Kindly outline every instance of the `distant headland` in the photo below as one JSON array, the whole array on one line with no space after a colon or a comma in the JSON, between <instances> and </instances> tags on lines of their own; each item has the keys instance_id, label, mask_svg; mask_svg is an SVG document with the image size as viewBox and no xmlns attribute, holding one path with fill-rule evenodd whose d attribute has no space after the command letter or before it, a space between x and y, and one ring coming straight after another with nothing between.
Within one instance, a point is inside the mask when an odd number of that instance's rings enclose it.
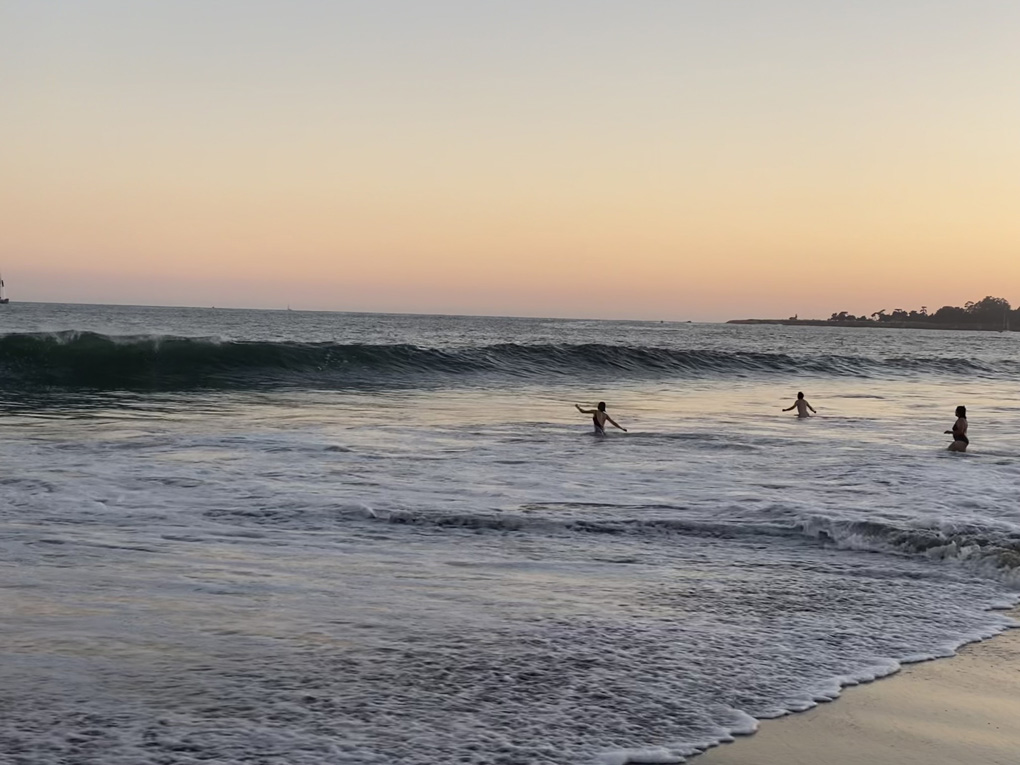
<instances>
[{"instance_id":1,"label":"distant headland","mask_svg":"<svg viewBox=\"0 0 1020 765\"><path fill-rule=\"evenodd\" d=\"M931 314L924 305L918 310L896 309L890 312L883 309L868 315L856 316L845 311L834 313L827 319L800 319L797 315L787 319L737 319L726 322L732 324L765 324L850 327L995 331L1020 331L1020 308L1013 310L1008 300L989 296L978 302L967 302L963 307L953 306L943 306Z\"/></svg>"}]
</instances>

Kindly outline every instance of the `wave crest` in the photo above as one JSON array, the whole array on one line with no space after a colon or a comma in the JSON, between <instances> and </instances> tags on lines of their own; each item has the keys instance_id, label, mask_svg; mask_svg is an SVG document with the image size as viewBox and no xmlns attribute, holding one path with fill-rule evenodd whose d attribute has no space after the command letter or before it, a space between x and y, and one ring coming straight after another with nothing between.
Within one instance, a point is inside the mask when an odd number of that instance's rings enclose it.
<instances>
[{"instance_id":1,"label":"wave crest","mask_svg":"<svg viewBox=\"0 0 1020 765\"><path fill-rule=\"evenodd\" d=\"M761 520L757 522L677 518L557 519L553 517L528 517L501 513L479 514L435 514L403 511L392 513L379 519L386 523L488 532L532 532L644 537L680 536L731 539L772 537L812 541L841 548L915 556L936 560L957 561L977 570L983 575L1014 585L1020 585L1020 530L968 525L927 525L903 526L884 521L837 519L821 516L809 516L786 522Z\"/></svg>"},{"instance_id":2,"label":"wave crest","mask_svg":"<svg viewBox=\"0 0 1020 765\"><path fill-rule=\"evenodd\" d=\"M825 354L799 357L781 353L692 350L605 344L552 344L530 345L510 343L442 349L403 344L306 343L290 341L240 341L158 335L112 336L88 332L69 331L53 333L19 333L0 336L0 387L51 386L97 389L164 390L200 388L253 388L279 386L330 388L404 387L491 375L514 379L542 379L577 376L650 377L746 376L787 373L866 377L882 374L942 373L987 375L1020 373L1020 364L1012 361L991 362L954 358L897 358L879 359Z\"/></svg>"}]
</instances>

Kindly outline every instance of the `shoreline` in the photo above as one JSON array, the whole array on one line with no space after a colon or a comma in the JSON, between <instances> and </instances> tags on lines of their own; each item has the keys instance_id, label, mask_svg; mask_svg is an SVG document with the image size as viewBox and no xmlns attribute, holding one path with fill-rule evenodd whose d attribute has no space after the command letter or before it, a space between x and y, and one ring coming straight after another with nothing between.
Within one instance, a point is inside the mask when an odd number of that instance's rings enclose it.
<instances>
[{"instance_id":1,"label":"shoreline","mask_svg":"<svg viewBox=\"0 0 1020 765\"><path fill-rule=\"evenodd\" d=\"M854 765L864 762L880 765L1013 765L1020 753L1020 624L989 638L964 645L953 656L904 665L898 672L871 682L845 688L838 698L805 711L762 721L757 732L717 746L687 759L694 765ZM1020 619L1020 608L1006 612L1015 620Z\"/></svg>"}]
</instances>

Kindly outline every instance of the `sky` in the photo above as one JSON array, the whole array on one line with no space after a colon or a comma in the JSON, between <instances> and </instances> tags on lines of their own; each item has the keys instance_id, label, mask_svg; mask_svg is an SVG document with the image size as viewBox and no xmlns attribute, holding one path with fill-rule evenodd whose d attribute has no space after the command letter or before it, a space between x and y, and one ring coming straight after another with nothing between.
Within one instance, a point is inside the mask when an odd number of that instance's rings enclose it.
<instances>
[{"instance_id":1,"label":"sky","mask_svg":"<svg viewBox=\"0 0 1020 765\"><path fill-rule=\"evenodd\" d=\"M236 0L0 0L0 266L13 300L477 314L716 320L957 305L993 294L1020 305L1020 2L643 0L639 2Z\"/></svg>"}]
</instances>

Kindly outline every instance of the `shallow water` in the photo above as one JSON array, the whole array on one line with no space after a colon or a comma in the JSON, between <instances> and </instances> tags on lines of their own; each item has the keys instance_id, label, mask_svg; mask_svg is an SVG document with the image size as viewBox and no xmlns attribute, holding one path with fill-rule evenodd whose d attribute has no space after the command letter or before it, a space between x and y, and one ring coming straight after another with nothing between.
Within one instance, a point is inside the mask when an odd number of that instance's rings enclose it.
<instances>
[{"instance_id":1,"label":"shallow water","mask_svg":"<svg viewBox=\"0 0 1020 765\"><path fill-rule=\"evenodd\" d=\"M15 763L621 763L631 755L671 762L769 717L832 697L843 683L889 673L902 661L947 654L962 642L1001 630L1007 619L990 608L1014 603L1020 557L1020 393L1020 336L1005 334L28 305L9 306L0 340L0 608L0 760ZM629 432L596 439L573 406L602 400ZM945 453L953 407L969 407L973 447L965 456ZM803 389L821 416L803 422L779 411Z\"/></svg>"}]
</instances>

